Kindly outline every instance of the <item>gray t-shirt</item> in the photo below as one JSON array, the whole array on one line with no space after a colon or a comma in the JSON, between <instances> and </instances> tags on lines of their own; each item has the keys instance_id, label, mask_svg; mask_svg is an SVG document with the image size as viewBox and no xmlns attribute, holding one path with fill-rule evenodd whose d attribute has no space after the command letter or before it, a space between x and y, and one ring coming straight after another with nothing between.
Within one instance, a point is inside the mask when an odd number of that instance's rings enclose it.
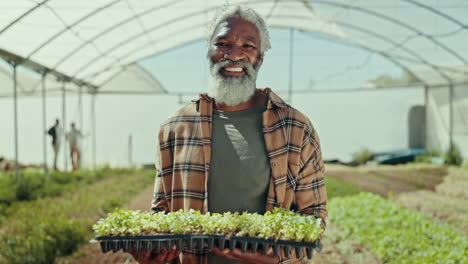
<instances>
[{"instance_id":1,"label":"gray t-shirt","mask_svg":"<svg viewBox=\"0 0 468 264\"><path fill-rule=\"evenodd\" d=\"M213 213L222 213L228 211L241 213L245 211L264 214L270 175L270 167L265 145L262 129L262 113L266 110L266 105L260 105L253 108L241 111L229 112L214 110L213 115L212 157L208 182L208 201L209 211ZM214 255L209 257L209 263L239 263Z\"/></svg>"}]
</instances>

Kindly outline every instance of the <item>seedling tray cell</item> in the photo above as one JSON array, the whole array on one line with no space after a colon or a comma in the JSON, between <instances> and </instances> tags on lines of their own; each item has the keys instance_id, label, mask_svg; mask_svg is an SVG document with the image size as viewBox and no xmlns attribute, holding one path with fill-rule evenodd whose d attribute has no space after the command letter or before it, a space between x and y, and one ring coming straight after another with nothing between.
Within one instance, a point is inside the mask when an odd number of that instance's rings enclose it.
<instances>
[{"instance_id":1,"label":"seedling tray cell","mask_svg":"<svg viewBox=\"0 0 468 264\"><path fill-rule=\"evenodd\" d=\"M164 247L167 251L175 246L177 250L189 250L206 248L211 251L215 246L221 250L229 247L232 251L235 247L245 252L250 249L254 253L261 249L265 255L270 246L272 247L275 255L278 256L282 250L288 258L294 249L296 256L303 257L305 253L308 258L311 259L314 251L320 252L322 248L321 243L319 239L311 243L290 241L276 240L246 237L235 237L226 238L225 236L213 235L207 235L187 234L181 235L166 234L162 235L121 236L99 236L94 239L100 243L103 254L110 251L116 252L121 249L126 252L133 248L138 252L142 250L149 251L154 251L157 255Z\"/></svg>"}]
</instances>

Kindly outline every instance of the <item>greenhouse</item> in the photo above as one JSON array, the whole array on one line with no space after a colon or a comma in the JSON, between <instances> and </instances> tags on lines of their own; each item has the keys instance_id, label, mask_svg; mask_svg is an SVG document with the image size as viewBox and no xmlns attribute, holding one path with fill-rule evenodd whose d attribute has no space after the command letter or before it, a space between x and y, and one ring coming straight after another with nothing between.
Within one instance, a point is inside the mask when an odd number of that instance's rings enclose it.
<instances>
[{"instance_id":1,"label":"greenhouse","mask_svg":"<svg viewBox=\"0 0 468 264\"><path fill-rule=\"evenodd\" d=\"M408 152L414 162L424 159L457 181L466 176L466 170L453 172L443 166L453 165L445 153L456 153L461 159L458 166L468 159L468 1L448 0L229 0L229 1L185 0L6 0L0 2L0 110L2 114L2 131L0 135L0 168L14 175L18 183L23 167L43 171L44 175L52 175L53 150L47 132L54 121L59 119L64 131L73 123L84 133L81 140L83 168L99 172L103 167L123 168L153 167L160 123L207 89L209 74L206 49L210 22L223 4L251 7L264 18L271 35L272 49L266 55L257 84L261 87L270 87L288 103L309 117L319 134L325 162L358 165L393 164L380 162L395 153L404 157ZM437 177L419 181L419 175L409 188L402 185L395 189L419 190L418 184L432 193L419 193L437 206L462 209L467 207L431 195L439 192L456 196L457 201L466 196L465 178L459 186L442 187L448 183ZM368 187L356 184L340 174L340 169L330 168L330 186L339 185L331 181L346 181L336 190L353 196ZM72 172L72 164L67 143L59 153L58 169L63 172ZM437 213L413 201L414 196L399 196L400 205L435 214L435 218L444 218ZM335 207L331 222L347 219L335 210L356 205L338 196L332 203ZM450 217L449 223L466 233L465 215ZM384 262L391 254L382 256L377 245L365 244L372 254ZM407 168L387 168L379 174L387 175L386 169L401 175L413 175ZM379 186L369 191L386 197L392 191ZM377 209L385 198L367 197ZM367 153L375 159L361 162L356 157ZM452 240L457 235L447 231L443 237ZM413 263L424 263L432 259L416 259ZM354 223L346 223L338 228L346 229ZM373 263L350 259L350 263ZM375 172L366 167L366 177ZM402 212L408 220L413 212ZM363 233L359 239L372 239ZM357 215L364 212L356 210L350 213ZM65 143L66 132L60 136Z\"/></svg>"}]
</instances>

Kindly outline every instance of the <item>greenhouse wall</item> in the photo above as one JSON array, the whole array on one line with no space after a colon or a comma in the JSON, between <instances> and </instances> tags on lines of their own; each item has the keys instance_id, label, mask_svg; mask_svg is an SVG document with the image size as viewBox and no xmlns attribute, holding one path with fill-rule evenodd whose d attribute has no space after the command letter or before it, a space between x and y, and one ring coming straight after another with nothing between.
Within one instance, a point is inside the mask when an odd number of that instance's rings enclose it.
<instances>
[{"instance_id":1,"label":"greenhouse wall","mask_svg":"<svg viewBox=\"0 0 468 264\"><path fill-rule=\"evenodd\" d=\"M450 95L450 91L449 87L431 87L428 92L428 100L427 137L427 147L430 149L440 151L446 151L449 146L450 116L450 106L449 101ZM459 148L465 158L468 157L468 85L458 85L453 87L453 141Z\"/></svg>"}]
</instances>

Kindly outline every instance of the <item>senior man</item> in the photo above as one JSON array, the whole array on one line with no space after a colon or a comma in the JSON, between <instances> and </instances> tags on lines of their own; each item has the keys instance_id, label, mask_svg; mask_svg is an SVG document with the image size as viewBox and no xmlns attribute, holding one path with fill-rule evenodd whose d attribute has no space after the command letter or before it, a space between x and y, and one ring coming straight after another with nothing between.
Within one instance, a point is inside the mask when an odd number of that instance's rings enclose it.
<instances>
[{"instance_id":1,"label":"senior man","mask_svg":"<svg viewBox=\"0 0 468 264\"><path fill-rule=\"evenodd\" d=\"M323 176L324 168L317 134L306 116L287 104L268 88L256 89L256 77L266 52L270 47L270 39L264 20L253 10L240 7L223 9L215 20L209 38L208 56L211 75L207 94L200 95L199 99L181 109L161 126L159 137L159 159L156 163L158 170L152 207L154 211L176 211L180 209L194 209L203 212L252 212L263 213L276 207L291 209L303 214L312 214L326 222L326 193ZM225 250L207 254L180 252L173 249L154 256L149 251L134 255L140 263L276 263L292 261L273 256L270 248L268 254ZM293 263L306 262L293 256Z\"/></svg>"}]
</instances>

